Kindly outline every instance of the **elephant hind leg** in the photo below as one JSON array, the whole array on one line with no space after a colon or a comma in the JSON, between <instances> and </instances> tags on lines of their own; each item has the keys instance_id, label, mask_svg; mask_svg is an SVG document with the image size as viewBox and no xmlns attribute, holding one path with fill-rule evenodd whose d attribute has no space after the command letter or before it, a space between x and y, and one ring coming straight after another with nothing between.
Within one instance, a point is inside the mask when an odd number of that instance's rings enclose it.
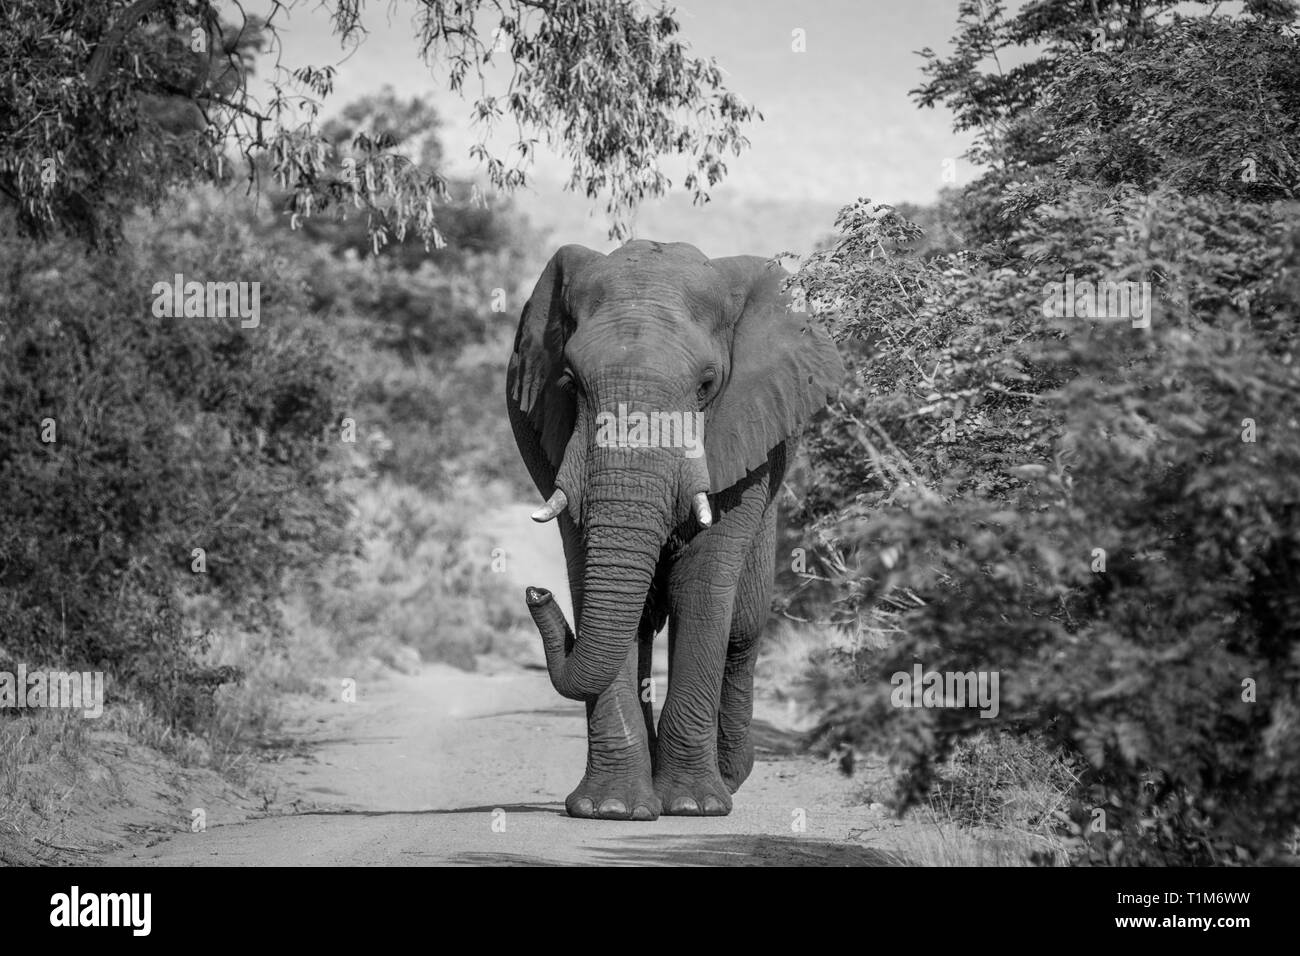
<instances>
[{"instance_id":1,"label":"elephant hind leg","mask_svg":"<svg viewBox=\"0 0 1300 956\"><path fill-rule=\"evenodd\" d=\"M637 641L638 656L636 685L640 700L648 747L653 765L657 765L657 739L654 706L662 691L653 676L653 650L655 637L666 621L666 612L654 607L648 603L639 626Z\"/></svg>"},{"instance_id":2,"label":"elephant hind leg","mask_svg":"<svg viewBox=\"0 0 1300 956\"><path fill-rule=\"evenodd\" d=\"M753 678L760 638L767 619L773 581L775 553L775 509L773 505L747 556L738 582L724 667L718 715L717 755L720 775L730 792L735 793L751 773L754 761L754 749L751 732L753 705Z\"/></svg>"}]
</instances>

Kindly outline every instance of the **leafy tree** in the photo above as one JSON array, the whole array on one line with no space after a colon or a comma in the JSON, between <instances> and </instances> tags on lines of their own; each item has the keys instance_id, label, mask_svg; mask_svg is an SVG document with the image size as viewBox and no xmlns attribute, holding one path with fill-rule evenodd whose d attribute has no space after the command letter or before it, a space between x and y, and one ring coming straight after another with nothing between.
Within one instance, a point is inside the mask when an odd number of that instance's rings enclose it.
<instances>
[{"instance_id":1,"label":"leafy tree","mask_svg":"<svg viewBox=\"0 0 1300 956\"><path fill-rule=\"evenodd\" d=\"M336 255L351 252L361 259L380 256L390 266L410 273L430 263L443 272L467 270L471 259L524 247L526 230L507 199L485 197L476 182L439 178L442 199L438 207L438 231L444 242L430 250L411 235L394 243L372 229L372 223L362 217L312 217L301 222L304 238L327 243ZM379 93L352 101L344 107L339 116L324 123L322 130L338 162L354 176L364 176L372 161L388 152L410 154L420 174L436 177L444 153L437 133L442 121L431 103L416 96L402 102L389 86ZM293 191L271 188L268 197L274 208L283 208L290 203ZM270 176L270 157L263 157L260 164Z\"/></svg>"},{"instance_id":2,"label":"leafy tree","mask_svg":"<svg viewBox=\"0 0 1300 956\"><path fill-rule=\"evenodd\" d=\"M997 4L964 3L954 55L930 58L918 101L953 105L959 124L982 129L975 155L990 166L984 178L941 204L937 219L965 248L944 242L919 254L920 230L895 210L863 201L842 211L836 245L811 257L797 278L812 303L838 307L837 334L856 361L856 377L810 448L827 479L808 504L838 540L845 574L837 619L861 634L890 635L883 651L869 641L821 674L825 739L890 746L902 763L901 805L922 799L958 743L993 728L1047 738L1081 768L1065 827L1078 858L1095 862L1206 863L1276 858L1300 819L1300 668L1300 374L1296 362L1299 208L1292 200L1300 138L1294 119L1300 84L1291 4L1252 4L1246 16L1179 17L1168 4L1032 3L1008 19ZM892 696L891 676L919 662L928 670L999 673L1001 702L995 721L970 708L903 709ZM1130 281L1149 291L1149 324L1045 309L1052 286L1071 281ZM1011 71L988 62L998 52L1026 45L1036 54Z\"/></svg>"},{"instance_id":3,"label":"leafy tree","mask_svg":"<svg viewBox=\"0 0 1300 956\"><path fill-rule=\"evenodd\" d=\"M214 7L175 0L138 0L132 3L20 0L0 6L0 194L16 214L21 234L44 238L64 232L97 244L110 244L119 235L123 218L140 202L157 208L172 187L219 176L219 132L236 106L254 55L266 40L261 21L252 20L239 29L220 24Z\"/></svg>"},{"instance_id":4,"label":"leafy tree","mask_svg":"<svg viewBox=\"0 0 1300 956\"><path fill-rule=\"evenodd\" d=\"M948 57L923 48L925 82L912 92L922 107L944 104L954 113L956 129L977 132L968 158L988 171L964 193L964 217L970 244L1007 240L1022 213L1048 197L1040 191L1057 180L1057 162L1084 179L1115 182L1115 176L1150 187L1156 180L1181 187L1247 190L1257 199L1293 194L1282 183L1295 183L1295 159L1275 150L1273 136L1294 131L1294 65L1285 29L1296 16L1293 0L1262 0L1246 4L1253 16L1229 25L1224 17L1185 17L1179 10L1219 7L1208 0L1180 2L1064 0L1026 4L1014 17L1005 16L1006 5L995 0L965 0L959 5L958 26ZM1244 162L1252 158L1269 170L1247 184L1238 175ZM1002 57L1024 48L1038 52L1017 65L1002 67ZM1200 180L1181 182L1191 167L1202 171ZM1261 101L1254 95L1263 89L1280 99ZM1118 77L1119 68L1137 70Z\"/></svg>"},{"instance_id":5,"label":"leafy tree","mask_svg":"<svg viewBox=\"0 0 1300 956\"><path fill-rule=\"evenodd\" d=\"M232 148L245 159L249 178L258 184L258 157L267 156L275 183L291 193L287 208L295 225L318 213L363 208L376 243L414 231L428 246L442 243L436 204L445 187L437 173L391 148L392 130L378 130L357 145L365 158L352 168L335 161L340 126L321 130L321 102L333 91L333 67L275 67L270 102L256 103L247 90L256 52L280 49L279 16L287 9L278 3L269 17L224 24L212 0L16 0L0 8L0 192L16 206L24 233L72 232L100 245L117 237L124 213L140 202L156 206L173 185L199 180L223 181L230 172L224 156ZM447 66L453 91L483 79L473 110L484 131L509 118L519 135L502 156L477 146L491 185L507 191L523 184L537 143L545 138L571 161L570 187L592 197L605 194L616 234L640 199L661 194L671 185L658 164L661 154L685 156L689 169L683 184L701 202L725 173L725 157L748 144L741 130L758 112L725 89L716 63L689 56L669 8L651 11L635 0L420 0L415 7L423 58ZM342 43L362 42L362 0L332 0L324 4ZM496 92L486 80L495 59L510 61L508 84ZM395 120L395 130L421 117L418 112Z\"/></svg>"}]
</instances>

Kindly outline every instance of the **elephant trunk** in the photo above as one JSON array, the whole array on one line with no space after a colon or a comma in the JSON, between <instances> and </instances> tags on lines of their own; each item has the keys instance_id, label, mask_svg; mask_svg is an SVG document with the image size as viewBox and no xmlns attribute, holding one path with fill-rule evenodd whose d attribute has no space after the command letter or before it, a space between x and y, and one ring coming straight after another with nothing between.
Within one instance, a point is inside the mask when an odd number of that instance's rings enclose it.
<instances>
[{"instance_id":1,"label":"elephant trunk","mask_svg":"<svg viewBox=\"0 0 1300 956\"><path fill-rule=\"evenodd\" d=\"M548 669L555 690L567 699L592 700L611 685L627 658L628 649L636 637L657 563L676 515L677 476L668 459L652 464L660 454L646 449L614 449L597 451L597 457L618 459L595 469L584 495L583 520L585 564L576 637L548 591L530 587L525 597L542 638ZM641 456L635 467L628 466L632 455Z\"/></svg>"},{"instance_id":2,"label":"elephant trunk","mask_svg":"<svg viewBox=\"0 0 1300 956\"><path fill-rule=\"evenodd\" d=\"M561 494L535 515L545 521L554 512L567 511L582 532L583 568L581 582L575 582L576 637L559 610L539 588L529 591L528 603L543 640L551 681L565 698L591 700L603 693L617 678L640 627L655 571L670 532L692 521L705 528L714 522L707 496L709 485L700 432L693 409L693 397L677 384L609 369L589 383L590 405L580 405L572 436L554 482Z\"/></svg>"},{"instance_id":3,"label":"elephant trunk","mask_svg":"<svg viewBox=\"0 0 1300 956\"><path fill-rule=\"evenodd\" d=\"M547 669L558 691L563 678L565 659L570 655L576 639L563 612L555 601L551 591L536 587L527 587L526 592L526 601L533 620L542 638Z\"/></svg>"}]
</instances>

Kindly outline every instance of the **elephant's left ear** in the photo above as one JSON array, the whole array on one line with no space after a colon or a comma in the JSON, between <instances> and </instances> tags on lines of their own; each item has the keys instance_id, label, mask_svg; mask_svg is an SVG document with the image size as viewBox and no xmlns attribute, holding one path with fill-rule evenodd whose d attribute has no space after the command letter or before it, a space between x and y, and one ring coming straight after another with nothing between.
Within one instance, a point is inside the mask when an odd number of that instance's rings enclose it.
<instances>
[{"instance_id":1,"label":"elephant's left ear","mask_svg":"<svg viewBox=\"0 0 1300 956\"><path fill-rule=\"evenodd\" d=\"M729 281L735 317L732 328L731 365L724 387L709 407L704 439L712 489L715 493L730 486L767 461L771 448L798 433L806 421L836 394L845 371L833 341L814 324L810 313L793 311L791 297L780 290L787 271L758 256L740 256L712 260L712 265Z\"/></svg>"}]
</instances>

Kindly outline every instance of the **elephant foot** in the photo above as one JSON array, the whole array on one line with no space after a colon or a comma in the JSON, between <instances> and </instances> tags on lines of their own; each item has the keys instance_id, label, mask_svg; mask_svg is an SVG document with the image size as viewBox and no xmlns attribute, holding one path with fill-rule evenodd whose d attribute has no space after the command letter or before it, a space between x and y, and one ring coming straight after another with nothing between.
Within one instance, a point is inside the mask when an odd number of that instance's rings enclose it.
<instances>
[{"instance_id":1,"label":"elephant foot","mask_svg":"<svg viewBox=\"0 0 1300 956\"><path fill-rule=\"evenodd\" d=\"M648 779L631 779L611 774L592 775L588 774L566 799L565 805L568 815L575 818L650 821L657 819L661 812L661 802Z\"/></svg>"},{"instance_id":2,"label":"elephant foot","mask_svg":"<svg viewBox=\"0 0 1300 956\"><path fill-rule=\"evenodd\" d=\"M732 801L726 785L718 774L679 774L668 771L655 775L655 789L662 803L664 815L697 816L726 816L732 811Z\"/></svg>"},{"instance_id":3,"label":"elephant foot","mask_svg":"<svg viewBox=\"0 0 1300 956\"><path fill-rule=\"evenodd\" d=\"M718 759L719 769L723 782L730 793L734 794L749 776L754 765L754 747L751 735L747 732L739 742L731 742L720 739L718 743Z\"/></svg>"}]
</instances>

